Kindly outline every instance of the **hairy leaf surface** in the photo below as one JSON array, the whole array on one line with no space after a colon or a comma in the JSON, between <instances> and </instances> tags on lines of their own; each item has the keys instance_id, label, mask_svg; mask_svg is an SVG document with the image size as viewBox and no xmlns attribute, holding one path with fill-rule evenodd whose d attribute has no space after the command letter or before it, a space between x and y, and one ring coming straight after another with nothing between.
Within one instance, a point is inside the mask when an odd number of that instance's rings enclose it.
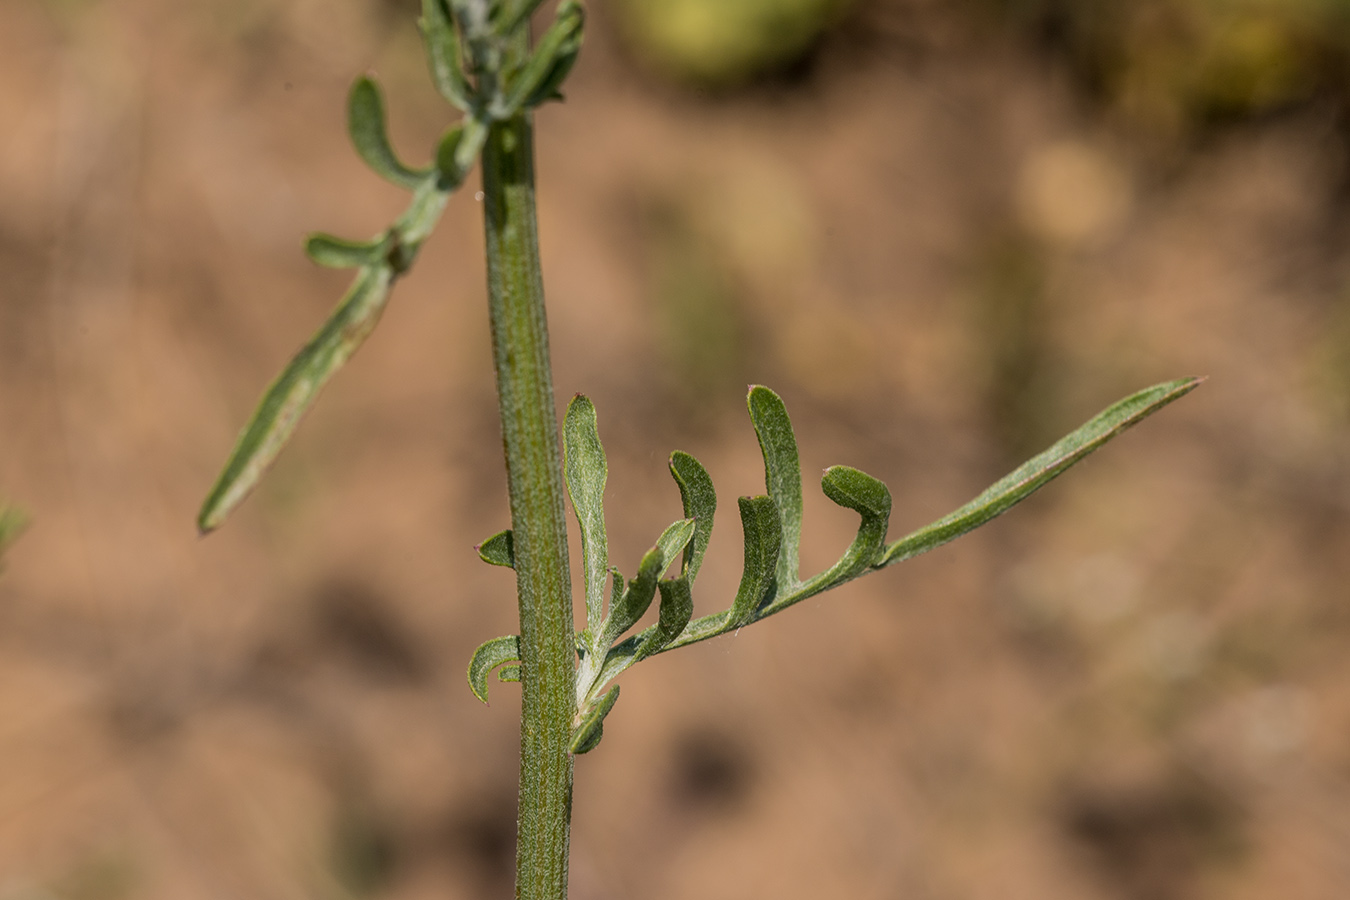
<instances>
[{"instance_id":1,"label":"hairy leaf surface","mask_svg":"<svg viewBox=\"0 0 1350 900\"><path fill-rule=\"evenodd\" d=\"M780 522L781 536L776 572L779 592L784 592L796 586L799 581L799 551L802 516L802 490L798 450L791 424L782 400L775 392L763 386L754 386L748 394L748 407L764 459L767 492L774 502Z\"/></svg>"},{"instance_id":2,"label":"hairy leaf surface","mask_svg":"<svg viewBox=\"0 0 1350 900\"><path fill-rule=\"evenodd\" d=\"M725 628L730 629L746 624L753 619L756 612L775 584L775 568L779 560L782 535L777 507L773 499L767 496L737 498L744 535L744 565L742 579L732 606L725 615Z\"/></svg>"},{"instance_id":3,"label":"hairy leaf surface","mask_svg":"<svg viewBox=\"0 0 1350 900\"><path fill-rule=\"evenodd\" d=\"M515 634L492 639L481 645L474 653L470 662L467 675L471 689L477 698L484 703L488 703L488 677L492 669L505 663L519 662L520 658L519 638ZM518 679L518 668L513 674ZM511 680L502 675L502 680Z\"/></svg>"},{"instance_id":4,"label":"hairy leaf surface","mask_svg":"<svg viewBox=\"0 0 1350 900\"><path fill-rule=\"evenodd\" d=\"M705 469L692 455L676 450L671 456L669 465L671 473L680 490L684 516L695 521L695 534L684 552L682 572L692 585L699 570L711 536L716 508L716 494L711 479Z\"/></svg>"},{"instance_id":5,"label":"hairy leaf surface","mask_svg":"<svg viewBox=\"0 0 1350 900\"><path fill-rule=\"evenodd\" d=\"M481 559L492 565L511 568L515 567L513 532L510 528L491 536L480 544L476 549Z\"/></svg>"},{"instance_id":6,"label":"hairy leaf surface","mask_svg":"<svg viewBox=\"0 0 1350 900\"><path fill-rule=\"evenodd\" d=\"M604 490L607 477L607 461L598 433L596 410L589 399L579 393L569 404L564 417L563 433L564 451L564 473L569 495L580 526L587 616L587 630L593 635L598 634L603 615L604 583L608 565L608 548L603 503Z\"/></svg>"}]
</instances>

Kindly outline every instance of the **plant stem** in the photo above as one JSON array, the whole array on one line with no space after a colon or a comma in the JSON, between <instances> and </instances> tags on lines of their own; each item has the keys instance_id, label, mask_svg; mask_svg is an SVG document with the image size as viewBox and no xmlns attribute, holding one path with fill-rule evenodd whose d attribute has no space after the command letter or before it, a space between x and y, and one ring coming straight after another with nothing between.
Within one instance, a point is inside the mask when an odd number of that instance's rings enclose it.
<instances>
[{"instance_id":1,"label":"plant stem","mask_svg":"<svg viewBox=\"0 0 1350 900\"><path fill-rule=\"evenodd\" d=\"M575 710L575 655L563 483L538 245L534 192L532 124L528 113L491 126L482 157L489 299L496 372L509 487L519 605L522 696L516 897L520 900L562 900L566 897L573 763L568 748ZM522 27L510 46L514 55L528 53L528 34Z\"/></svg>"}]
</instances>

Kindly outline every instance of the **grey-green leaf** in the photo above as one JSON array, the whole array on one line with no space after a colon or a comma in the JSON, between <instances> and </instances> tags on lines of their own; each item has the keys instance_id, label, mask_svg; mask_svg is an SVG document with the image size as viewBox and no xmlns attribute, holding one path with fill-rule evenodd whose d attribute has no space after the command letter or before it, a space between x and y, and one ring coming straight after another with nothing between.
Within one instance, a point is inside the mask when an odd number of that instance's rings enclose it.
<instances>
[{"instance_id":1,"label":"grey-green leaf","mask_svg":"<svg viewBox=\"0 0 1350 900\"><path fill-rule=\"evenodd\" d=\"M514 568L514 553L513 534L512 529L508 529L493 535L484 541L476 548L481 559L491 565Z\"/></svg>"},{"instance_id":2,"label":"grey-green leaf","mask_svg":"<svg viewBox=\"0 0 1350 900\"><path fill-rule=\"evenodd\" d=\"M305 252L317 265L332 268L354 268L379 265L383 260L387 252L388 241L384 239L376 241L352 241L321 233L313 233L306 239Z\"/></svg>"},{"instance_id":3,"label":"grey-green leaf","mask_svg":"<svg viewBox=\"0 0 1350 900\"><path fill-rule=\"evenodd\" d=\"M1121 400L1097 415L1082 426L987 489L973 500L947 516L890 544L876 565L881 567L912 558L948 542L978 527L1006 511L1111 439L1148 416L1188 393L1202 382L1204 378L1186 378L1153 386Z\"/></svg>"},{"instance_id":4,"label":"grey-green leaf","mask_svg":"<svg viewBox=\"0 0 1350 900\"><path fill-rule=\"evenodd\" d=\"M619 695L619 686L616 685L588 710L573 731L570 742L569 749L572 754L579 755L588 752L597 746L603 735L603 721L615 704Z\"/></svg>"},{"instance_id":5,"label":"grey-green leaf","mask_svg":"<svg viewBox=\"0 0 1350 900\"><path fill-rule=\"evenodd\" d=\"M760 607L775 589L775 569L779 559L782 532L775 502L767 496L737 498L744 535L744 566L742 578L731 609L727 610L724 629L739 627L751 621Z\"/></svg>"},{"instance_id":6,"label":"grey-green leaf","mask_svg":"<svg viewBox=\"0 0 1350 900\"><path fill-rule=\"evenodd\" d=\"M383 99L376 83L368 75L356 79L349 95L348 112L348 128L351 139L360 156L373 171L395 185L414 190L426 177L427 173L410 168L398 160L388 139Z\"/></svg>"},{"instance_id":7,"label":"grey-green leaf","mask_svg":"<svg viewBox=\"0 0 1350 900\"><path fill-rule=\"evenodd\" d=\"M677 450L671 457L669 465L671 473L680 490L684 515L695 522L694 537L684 551L682 573L692 585L699 570L710 539L716 507L716 495L711 479L702 465L693 456Z\"/></svg>"},{"instance_id":8,"label":"grey-green leaf","mask_svg":"<svg viewBox=\"0 0 1350 900\"><path fill-rule=\"evenodd\" d=\"M520 662L519 638L515 634L492 639L479 646L471 658L467 675L471 689L476 697L486 704L488 700L488 677L493 668L505 663ZM502 680L509 680L503 675Z\"/></svg>"},{"instance_id":9,"label":"grey-green leaf","mask_svg":"<svg viewBox=\"0 0 1350 900\"><path fill-rule=\"evenodd\" d=\"M603 503L604 488L607 476L607 463L598 433L595 407L585 396L577 394L569 404L564 418L563 431L565 480L581 532L587 618L587 630L594 635L598 634L603 613L604 581L608 566L608 552Z\"/></svg>"},{"instance_id":10,"label":"grey-green leaf","mask_svg":"<svg viewBox=\"0 0 1350 900\"><path fill-rule=\"evenodd\" d=\"M688 575L674 579L658 581L660 597L659 618L657 624L645 633L633 657L635 663L659 651L680 635L692 618L693 601Z\"/></svg>"},{"instance_id":11,"label":"grey-green leaf","mask_svg":"<svg viewBox=\"0 0 1350 900\"><path fill-rule=\"evenodd\" d=\"M781 544L776 571L778 590L784 593L799 584L799 551L802 516L802 491L798 450L790 421L781 397L764 386L753 386L749 393L748 406L764 459L767 491L776 506L781 528Z\"/></svg>"},{"instance_id":12,"label":"grey-green leaf","mask_svg":"<svg viewBox=\"0 0 1350 900\"><path fill-rule=\"evenodd\" d=\"M202 534L215 529L250 492L290 438L298 424L328 380L344 364L373 330L386 304L393 276L388 266L362 268L336 310L268 388L248 425L244 428L222 472L201 509L197 524Z\"/></svg>"},{"instance_id":13,"label":"grey-green leaf","mask_svg":"<svg viewBox=\"0 0 1350 900\"><path fill-rule=\"evenodd\" d=\"M443 0L423 0L419 25L433 82L440 94L453 105L462 110L468 111L471 105L470 88L462 69L462 49Z\"/></svg>"}]
</instances>

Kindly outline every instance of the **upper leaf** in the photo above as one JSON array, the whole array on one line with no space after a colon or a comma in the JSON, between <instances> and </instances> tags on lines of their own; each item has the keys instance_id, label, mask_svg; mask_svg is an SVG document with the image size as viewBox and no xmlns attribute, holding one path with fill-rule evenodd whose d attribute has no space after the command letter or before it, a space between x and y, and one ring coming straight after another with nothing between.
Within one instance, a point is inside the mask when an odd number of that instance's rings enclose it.
<instances>
[{"instance_id":1,"label":"upper leaf","mask_svg":"<svg viewBox=\"0 0 1350 900\"><path fill-rule=\"evenodd\" d=\"M359 155L373 171L392 183L408 189L415 189L426 177L428 173L410 168L397 159L388 138L383 100L377 84L368 76L362 76L355 81L349 95L348 112L348 128L351 139Z\"/></svg>"},{"instance_id":2,"label":"upper leaf","mask_svg":"<svg viewBox=\"0 0 1350 900\"><path fill-rule=\"evenodd\" d=\"M689 454L677 451L672 454L669 464L670 471L680 490L684 515L695 521L695 533L689 545L685 548L682 573L692 584L700 567L710 539L716 507L716 494L711 479L702 465Z\"/></svg>"},{"instance_id":3,"label":"upper leaf","mask_svg":"<svg viewBox=\"0 0 1350 900\"><path fill-rule=\"evenodd\" d=\"M584 567L587 629L593 635L597 634L603 614L604 582L608 566L608 549L603 504L604 489L607 477L607 462L598 432L595 408L589 399L578 393L567 407L563 427L564 455L564 472L569 495L580 526Z\"/></svg>"},{"instance_id":4,"label":"upper leaf","mask_svg":"<svg viewBox=\"0 0 1350 900\"><path fill-rule=\"evenodd\" d=\"M558 6L556 19L543 36L523 68L512 79L500 109L493 110L498 117L509 117L521 109L536 105L556 96L559 88L574 64L581 46L584 21L584 10L576 0L566 0Z\"/></svg>"},{"instance_id":5,"label":"upper leaf","mask_svg":"<svg viewBox=\"0 0 1350 900\"><path fill-rule=\"evenodd\" d=\"M749 393L748 406L764 459L767 491L776 506L781 528L781 548L778 556L776 574L779 592L785 592L799 584L799 551L802 516L802 491L798 450L791 424L782 400L776 393L763 386L753 386Z\"/></svg>"},{"instance_id":6,"label":"upper leaf","mask_svg":"<svg viewBox=\"0 0 1350 900\"><path fill-rule=\"evenodd\" d=\"M223 470L200 511L197 524L202 534L214 530L253 488L283 448L327 381L352 355L374 328L387 302L393 275L389 266L363 267L332 315L297 354L267 390L249 423L244 428Z\"/></svg>"},{"instance_id":7,"label":"upper leaf","mask_svg":"<svg viewBox=\"0 0 1350 900\"><path fill-rule=\"evenodd\" d=\"M1187 378L1156 385L1128 397L1107 408L1082 426L987 489L976 498L947 516L904 537L888 546L876 566L881 567L909 559L942 545L976 528L1008 510L1111 439L1148 416L1188 393L1202 382L1204 378Z\"/></svg>"}]
</instances>

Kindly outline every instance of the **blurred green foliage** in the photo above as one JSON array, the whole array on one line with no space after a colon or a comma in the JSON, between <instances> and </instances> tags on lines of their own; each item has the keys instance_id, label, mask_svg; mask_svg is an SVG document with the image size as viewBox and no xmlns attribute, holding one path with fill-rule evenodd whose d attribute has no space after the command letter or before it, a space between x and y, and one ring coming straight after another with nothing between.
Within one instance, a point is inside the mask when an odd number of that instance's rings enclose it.
<instances>
[{"instance_id":1,"label":"blurred green foliage","mask_svg":"<svg viewBox=\"0 0 1350 900\"><path fill-rule=\"evenodd\" d=\"M5 552L27 525L27 517L22 511L15 507L6 505L0 501L0 559L2 559Z\"/></svg>"},{"instance_id":2,"label":"blurred green foliage","mask_svg":"<svg viewBox=\"0 0 1350 900\"><path fill-rule=\"evenodd\" d=\"M671 387L686 414L695 417L707 410L703 399L745 381L742 358L746 339L741 319L744 301L734 276L714 241L679 204L654 197L644 210L643 221L647 247L650 293L657 308L661 349L671 370Z\"/></svg>"},{"instance_id":3,"label":"blurred green foliage","mask_svg":"<svg viewBox=\"0 0 1350 900\"><path fill-rule=\"evenodd\" d=\"M1349 99L1350 3L1345 0L1138 0L1126 4L1115 0L991 0L1006 20L1037 35L1049 48L1067 57L1078 76L1101 100L1132 123L1168 136L1181 137L1203 125L1269 112L1325 95L1343 104Z\"/></svg>"},{"instance_id":4,"label":"blurred green foliage","mask_svg":"<svg viewBox=\"0 0 1350 900\"><path fill-rule=\"evenodd\" d=\"M793 63L807 52L830 22L843 10L850 0L612 0L621 33L636 56L672 79L709 86L730 86Z\"/></svg>"}]
</instances>

